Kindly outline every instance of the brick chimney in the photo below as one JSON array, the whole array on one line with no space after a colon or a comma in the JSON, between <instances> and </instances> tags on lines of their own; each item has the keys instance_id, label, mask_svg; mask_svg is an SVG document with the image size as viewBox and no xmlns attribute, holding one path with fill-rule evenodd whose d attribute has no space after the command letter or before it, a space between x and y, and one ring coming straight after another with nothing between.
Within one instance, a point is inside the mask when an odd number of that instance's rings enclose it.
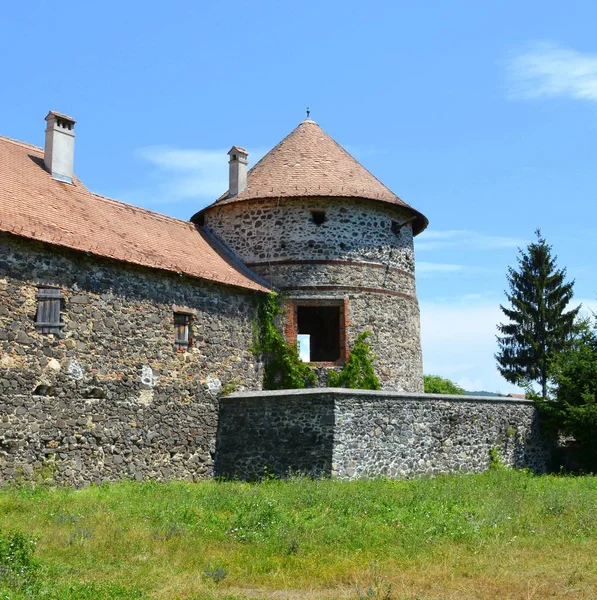
<instances>
[{"instance_id":1,"label":"brick chimney","mask_svg":"<svg viewBox=\"0 0 597 600\"><path fill-rule=\"evenodd\" d=\"M242 148L233 146L228 153L230 157L229 164L229 198L237 195L247 187L247 178L248 152Z\"/></svg>"},{"instance_id":2,"label":"brick chimney","mask_svg":"<svg viewBox=\"0 0 597 600\"><path fill-rule=\"evenodd\" d=\"M75 136L74 131L75 120L70 117L54 111L50 111L46 117L47 125L45 136L44 162L47 169L56 180L72 184L74 156L74 141Z\"/></svg>"}]
</instances>

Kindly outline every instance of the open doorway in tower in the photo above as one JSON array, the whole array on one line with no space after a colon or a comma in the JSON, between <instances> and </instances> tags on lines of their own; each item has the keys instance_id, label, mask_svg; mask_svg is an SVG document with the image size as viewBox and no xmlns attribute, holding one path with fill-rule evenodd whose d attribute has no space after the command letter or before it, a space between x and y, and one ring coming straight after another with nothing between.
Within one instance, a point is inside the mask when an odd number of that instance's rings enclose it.
<instances>
[{"instance_id":1,"label":"open doorway in tower","mask_svg":"<svg viewBox=\"0 0 597 600\"><path fill-rule=\"evenodd\" d=\"M346 311L344 301L331 301L299 301L293 304L292 318L293 324L292 330L296 337L294 341L298 342L300 356L303 361L313 363L323 363L340 364L344 362L346 358L345 338L346 320Z\"/></svg>"}]
</instances>

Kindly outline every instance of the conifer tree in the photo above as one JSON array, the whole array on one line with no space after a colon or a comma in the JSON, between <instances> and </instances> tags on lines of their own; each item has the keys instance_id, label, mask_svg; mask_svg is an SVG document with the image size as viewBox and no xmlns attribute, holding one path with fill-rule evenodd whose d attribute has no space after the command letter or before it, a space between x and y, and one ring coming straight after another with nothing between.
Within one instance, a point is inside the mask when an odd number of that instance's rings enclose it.
<instances>
[{"instance_id":1,"label":"conifer tree","mask_svg":"<svg viewBox=\"0 0 597 600\"><path fill-rule=\"evenodd\" d=\"M510 291L505 293L511 307L499 306L510 322L497 326L501 335L497 336L499 351L495 356L500 373L507 381L520 385L528 385L533 382L539 382L542 398L546 398L550 369L550 361L565 348L573 331L574 321L581 306L565 312L572 298L574 281L565 282L566 269L557 269L556 264L557 257L551 254L551 247L541 235L540 230L536 230L537 241L530 244L525 251L519 250L518 271L509 266L507 275Z\"/></svg>"}]
</instances>

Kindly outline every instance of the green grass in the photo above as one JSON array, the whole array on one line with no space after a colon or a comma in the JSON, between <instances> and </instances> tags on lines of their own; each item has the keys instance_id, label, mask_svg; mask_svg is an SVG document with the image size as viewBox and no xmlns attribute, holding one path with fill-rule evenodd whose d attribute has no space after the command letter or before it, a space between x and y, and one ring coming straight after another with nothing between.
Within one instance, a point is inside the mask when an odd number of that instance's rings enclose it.
<instances>
[{"instance_id":1,"label":"green grass","mask_svg":"<svg viewBox=\"0 0 597 600\"><path fill-rule=\"evenodd\" d=\"M24 598L72 600L99 598L111 599L296 598L386 598L420 600L447 598L597 598L597 570L593 567L597 553L597 478L539 476L501 469L482 474L401 481L376 480L348 482L304 479L265 481L259 484L208 481L197 484L122 483L78 490L42 487L5 487L0 493L0 530L6 540L12 531L36 540L35 560L36 564L26 586L8 576L0 563L0 600L20 600Z\"/></svg>"}]
</instances>

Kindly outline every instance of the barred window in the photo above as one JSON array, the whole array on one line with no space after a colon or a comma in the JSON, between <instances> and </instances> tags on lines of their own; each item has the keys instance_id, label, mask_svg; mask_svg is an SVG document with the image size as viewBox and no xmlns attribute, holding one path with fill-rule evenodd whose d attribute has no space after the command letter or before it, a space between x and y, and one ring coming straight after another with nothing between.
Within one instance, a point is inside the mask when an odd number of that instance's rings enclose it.
<instances>
[{"instance_id":1,"label":"barred window","mask_svg":"<svg viewBox=\"0 0 597 600\"><path fill-rule=\"evenodd\" d=\"M176 312L174 314L175 340L175 348L180 351L186 351L191 345L191 326L192 314Z\"/></svg>"},{"instance_id":2,"label":"barred window","mask_svg":"<svg viewBox=\"0 0 597 600\"><path fill-rule=\"evenodd\" d=\"M59 333L61 329L65 325L61 321L61 307L63 299L62 294L60 289L56 287L39 286L37 295L37 310L35 322L35 326L40 333Z\"/></svg>"}]
</instances>

